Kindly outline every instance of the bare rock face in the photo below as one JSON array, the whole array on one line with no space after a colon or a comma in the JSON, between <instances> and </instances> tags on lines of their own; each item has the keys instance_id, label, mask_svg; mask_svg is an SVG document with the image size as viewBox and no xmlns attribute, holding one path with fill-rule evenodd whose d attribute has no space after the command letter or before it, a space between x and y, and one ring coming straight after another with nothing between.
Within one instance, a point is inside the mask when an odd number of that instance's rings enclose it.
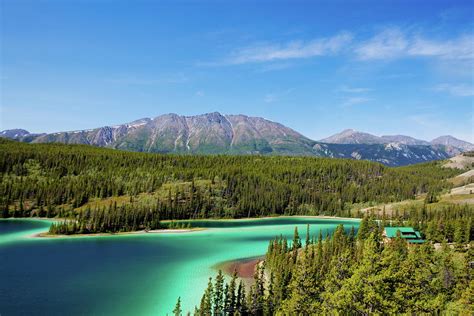
<instances>
[{"instance_id":1,"label":"bare rock face","mask_svg":"<svg viewBox=\"0 0 474 316\"><path fill-rule=\"evenodd\" d=\"M227 151L231 146L233 135L232 127L229 121L222 115L220 113L214 112L214 113L185 117L186 123L188 127L188 131L187 148L192 152L214 153L221 152L222 150Z\"/></svg>"}]
</instances>

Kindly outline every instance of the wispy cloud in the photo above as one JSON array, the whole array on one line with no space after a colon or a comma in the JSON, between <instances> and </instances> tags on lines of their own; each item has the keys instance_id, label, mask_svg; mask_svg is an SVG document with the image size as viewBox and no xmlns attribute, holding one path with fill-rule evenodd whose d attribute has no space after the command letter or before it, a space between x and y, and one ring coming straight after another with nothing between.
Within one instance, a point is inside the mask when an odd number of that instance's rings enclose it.
<instances>
[{"instance_id":1,"label":"wispy cloud","mask_svg":"<svg viewBox=\"0 0 474 316\"><path fill-rule=\"evenodd\" d=\"M308 40L296 40L284 42L261 42L235 49L223 57L213 61L197 63L201 66L221 66L255 64L261 65L257 72L265 72L286 69L295 65L298 60L313 58L323 56L337 56L352 57L360 61L391 60L403 58L434 59L440 61L437 66L455 64L455 68L463 70L468 68L471 73L474 60L474 34L467 33L446 38L435 38L426 35L421 32L414 32L407 28L395 27L386 28L364 39L356 34L344 31L332 36L315 38Z\"/></svg>"},{"instance_id":2,"label":"wispy cloud","mask_svg":"<svg viewBox=\"0 0 474 316\"><path fill-rule=\"evenodd\" d=\"M373 90L369 88L353 87L343 86L337 90L340 92L347 93L355 93L355 94L359 93L363 93L372 91Z\"/></svg>"},{"instance_id":3,"label":"wispy cloud","mask_svg":"<svg viewBox=\"0 0 474 316\"><path fill-rule=\"evenodd\" d=\"M358 59L364 60L385 59L391 59L409 57L431 57L449 60L474 60L474 35L464 35L448 40L443 41L425 38L420 35L414 35L407 32L403 32L400 28L392 27L394 28L388 28L375 35L355 48L355 53Z\"/></svg>"},{"instance_id":4,"label":"wispy cloud","mask_svg":"<svg viewBox=\"0 0 474 316\"><path fill-rule=\"evenodd\" d=\"M342 104L343 107L348 107L356 105L368 103L374 99L367 97L348 97L350 98L345 98Z\"/></svg>"},{"instance_id":5,"label":"wispy cloud","mask_svg":"<svg viewBox=\"0 0 474 316\"><path fill-rule=\"evenodd\" d=\"M175 84L189 82L189 78L183 74L179 73L177 74L173 74L157 78L153 78L137 76L133 75L122 75L110 78L105 79L106 82L118 84L129 85L150 85L171 84Z\"/></svg>"},{"instance_id":6,"label":"wispy cloud","mask_svg":"<svg viewBox=\"0 0 474 316\"><path fill-rule=\"evenodd\" d=\"M270 72L273 71L277 71L287 69L291 67L293 65L290 63L273 63L271 64L262 66L261 68L257 70L257 72L262 73Z\"/></svg>"},{"instance_id":7,"label":"wispy cloud","mask_svg":"<svg viewBox=\"0 0 474 316\"><path fill-rule=\"evenodd\" d=\"M393 58L399 56L407 50L409 44L403 33L399 29L395 28L391 28L383 31L367 41L356 47L355 52L359 59L365 60L374 59L382 59Z\"/></svg>"},{"instance_id":8,"label":"wispy cloud","mask_svg":"<svg viewBox=\"0 0 474 316\"><path fill-rule=\"evenodd\" d=\"M470 35L466 35L447 41L440 41L430 40L419 37L414 38L409 49L408 53L413 56L439 57L444 59L465 60L470 60L474 59L474 36Z\"/></svg>"},{"instance_id":9,"label":"wispy cloud","mask_svg":"<svg viewBox=\"0 0 474 316\"><path fill-rule=\"evenodd\" d=\"M368 96L367 97L367 92L373 91L372 89L363 87L356 87L342 86L335 91L343 94L341 107L350 107L355 105L364 104L374 100Z\"/></svg>"},{"instance_id":10,"label":"wispy cloud","mask_svg":"<svg viewBox=\"0 0 474 316\"><path fill-rule=\"evenodd\" d=\"M205 94L204 91L198 90L200 91L198 91L194 94L198 97L202 97L206 95Z\"/></svg>"},{"instance_id":11,"label":"wispy cloud","mask_svg":"<svg viewBox=\"0 0 474 316\"><path fill-rule=\"evenodd\" d=\"M264 97L263 101L266 103L273 103L279 101L281 97L283 97L291 93L295 90L294 88L290 88L283 91L276 93L267 93Z\"/></svg>"},{"instance_id":12,"label":"wispy cloud","mask_svg":"<svg viewBox=\"0 0 474 316\"><path fill-rule=\"evenodd\" d=\"M411 122L414 123L423 127L428 128L440 127L440 122L430 114L416 114L412 115L410 115L406 118Z\"/></svg>"},{"instance_id":13,"label":"wispy cloud","mask_svg":"<svg viewBox=\"0 0 474 316\"><path fill-rule=\"evenodd\" d=\"M454 96L464 97L473 96L474 96L474 88L472 85L462 84L453 84L443 83L445 84L440 84L435 87L434 90L440 92L446 92Z\"/></svg>"},{"instance_id":14,"label":"wispy cloud","mask_svg":"<svg viewBox=\"0 0 474 316\"><path fill-rule=\"evenodd\" d=\"M264 102L267 103L272 103L276 101L278 99L276 95L274 94L266 94L264 98Z\"/></svg>"},{"instance_id":15,"label":"wispy cloud","mask_svg":"<svg viewBox=\"0 0 474 316\"><path fill-rule=\"evenodd\" d=\"M342 32L332 37L315 39L308 41L293 41L285 43L268 43L258 44L242 48L235 51L222 61L214 64L227 65L234 65L252 63L274 62L284 60L308 58L318 56L332 55L338 53L352 41L352 35L348 32Z\"/></svg>"}]
</instances>

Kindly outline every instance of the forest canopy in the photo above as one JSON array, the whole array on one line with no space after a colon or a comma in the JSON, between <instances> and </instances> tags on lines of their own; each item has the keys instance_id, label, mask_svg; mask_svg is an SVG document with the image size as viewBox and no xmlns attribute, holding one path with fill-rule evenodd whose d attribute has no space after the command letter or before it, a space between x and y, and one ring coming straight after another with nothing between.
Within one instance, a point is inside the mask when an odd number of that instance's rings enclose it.
<instances>
[{"instance_id":1,"label":"forest canopy","mask_svg":"<svg viewBox=\"0 0 474 316\"><path fill-rule=\"evenodd\" d=\"M2 217L18 217L33 216L71 218L81 221L87 230L116 231L130 230L159 225L159 220L169 219L214 218L227 217L231 218L275 215L331 215L348 216L349 205L371 202L383 203L415 198L417 194L428 192L439 192L451 185L445 180L460 171L440 167L439 161L403 167L391 168L375 162L340 159L306 157L205 155L170 155L129 152L81 145L45 144L27 144L0 139L0 204ZM97 227L91 228L94 221Z\"/></svg>"}]
</instances>

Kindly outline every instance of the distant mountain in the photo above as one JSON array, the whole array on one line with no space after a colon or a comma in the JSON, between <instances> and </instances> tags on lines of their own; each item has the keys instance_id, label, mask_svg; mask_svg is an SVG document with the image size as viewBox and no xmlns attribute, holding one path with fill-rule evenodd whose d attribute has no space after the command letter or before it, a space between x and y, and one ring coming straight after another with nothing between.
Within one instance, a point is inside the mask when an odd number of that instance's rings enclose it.
<instances>
[{"instance_id":1,"label":"distant mountain","mask_svg":"<svg viewBox=\"0 0 474 316\"><path fill-rule=\"evenodd\" d=\"M416 146L431 146L431 148L444 152L449 156L453 156L466 151L474 150L474 145L468 142L461 140L449 135L436 138L430 142L403 135L391 135L377 136L370 134L353 130L354 129L348 129L324 139L320 140L322 142L336 144L390 144Z\"/></svg>"},{"instance_id":2,"label":"distant mountain","mask_svg":"<svg viewBox=\"0 0 474 316\"><path fill-rule=\"evenodd\" d=\"M451 154L452 155L456 155L462 152L470 151L474 150L474 144L461 140L449 135L444 135L446 136L441 136L432 140L430 143L433 145L441 146L445 146L445 150Z\"/></svg>"},{"instance_id":3,"label":"distant mountain","mask_svg":"<svg viewBox=\"0 0 474 316\"><path fill-rule=\"evenodd\" d=\"M430 145L430 143L426 141L413 138L413 137L402 135L387 135L379 137L368 133L358 131L351 129L347 129L341 132L324 139L319 140L324 143L347 144L378 144L397 143L407 145Z\"/></svg>"},{"instance_id":4,"label":"distant mountain","mask_svg":"<svg viewBox=\"0 0 474 316\"><path fill-rule=\"evenodd\" d=\"M205 154L254 154L277 155L300 155L370 160L393 166L403 165L448 158L452 153L450 145L439 144L431 145L427 142L401 135L380 137L352 130L347 130L318 142L310 139L281 124L261 118L242 115L225 115L215 112L196 116L182 116L175 114L167 114L152 118L144 118L129 123L113 126L106 126L94 129L44 134L32 134L20 129L0 132L0 136L30 143L44 143L57 142L69 144L84 144L132 151L164 153Z\"/></svg>"},{"instance_id":5,"label":"distant mountain","mask_svg":"<svg viewBox=\"0 0 474 316\"><path fill-rule=\"evenodd\" d=\"M324 139L319 140L324 143L345 144L382 144L380 137L375 136L370 134L361 132L351 129L347 129L341 132Z\"/></svg>"},{"instance_id":6,"label":"distant mountain","mask_svg":"<svg viewBox=\"0 0 474 316\"><path fill-rule=\"evenodd\" d=\"M0 133L0 137L8 138L13 139L21 138L25 136L30 134L27 130L21 129L13 129L9 130L5 130L1 132Z\"/></svg>"},{"instance_id":7,"label":"distant mountain","mask_svg":"<svg viewBox=\"0 0 474 316\"><path fill-rule=\"evenodd\" d=\"M441 148L434 148L430 146L422 145L407 145L398 143L378 144L341 144L319 143L314 146L322 153L321 156L337 158L347 158L351 159L376 161L389 166L400 166L429 161L446 159L451 156Z\"/></svg>"},{"instance_id":8,"label":"distant mountain","mask_svg":"<svg viewBox=\"0 0 474 316\"><path fill-rule=\"evenodd\" d=\"M383 143L397 143L407 145L423 145L427 146L431 144L427 141L421 140L408 136L402 135L387 135L379 137L382 139Z\"/></svg>"}]
</instances>

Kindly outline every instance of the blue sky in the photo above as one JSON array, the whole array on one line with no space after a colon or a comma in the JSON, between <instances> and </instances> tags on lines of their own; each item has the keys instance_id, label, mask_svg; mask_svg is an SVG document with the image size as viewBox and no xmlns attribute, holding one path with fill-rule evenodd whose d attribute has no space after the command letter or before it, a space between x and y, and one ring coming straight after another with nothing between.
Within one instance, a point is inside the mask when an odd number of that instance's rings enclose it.
<instances>
[{"instance_id":1,"label":"blue sky","mask_svg":"<svg viewBox=\"0 0 474 316\"><path fill-rule=\"evenodd\" d=\"M1 45L0 76L0 129L24 128L32 132L48 132L83 129L128 122L143 117L152 117L171 112L188 115L217 111L226 114L244 114L264 117L284 124L313 139L320 139L348 127L376 134L407 134L428 140L446 133L474 142L474 1L259 1L258 5L250 1L156 1L78 0L50 1L0 0Z\"/></svg>"}]
</instances>

